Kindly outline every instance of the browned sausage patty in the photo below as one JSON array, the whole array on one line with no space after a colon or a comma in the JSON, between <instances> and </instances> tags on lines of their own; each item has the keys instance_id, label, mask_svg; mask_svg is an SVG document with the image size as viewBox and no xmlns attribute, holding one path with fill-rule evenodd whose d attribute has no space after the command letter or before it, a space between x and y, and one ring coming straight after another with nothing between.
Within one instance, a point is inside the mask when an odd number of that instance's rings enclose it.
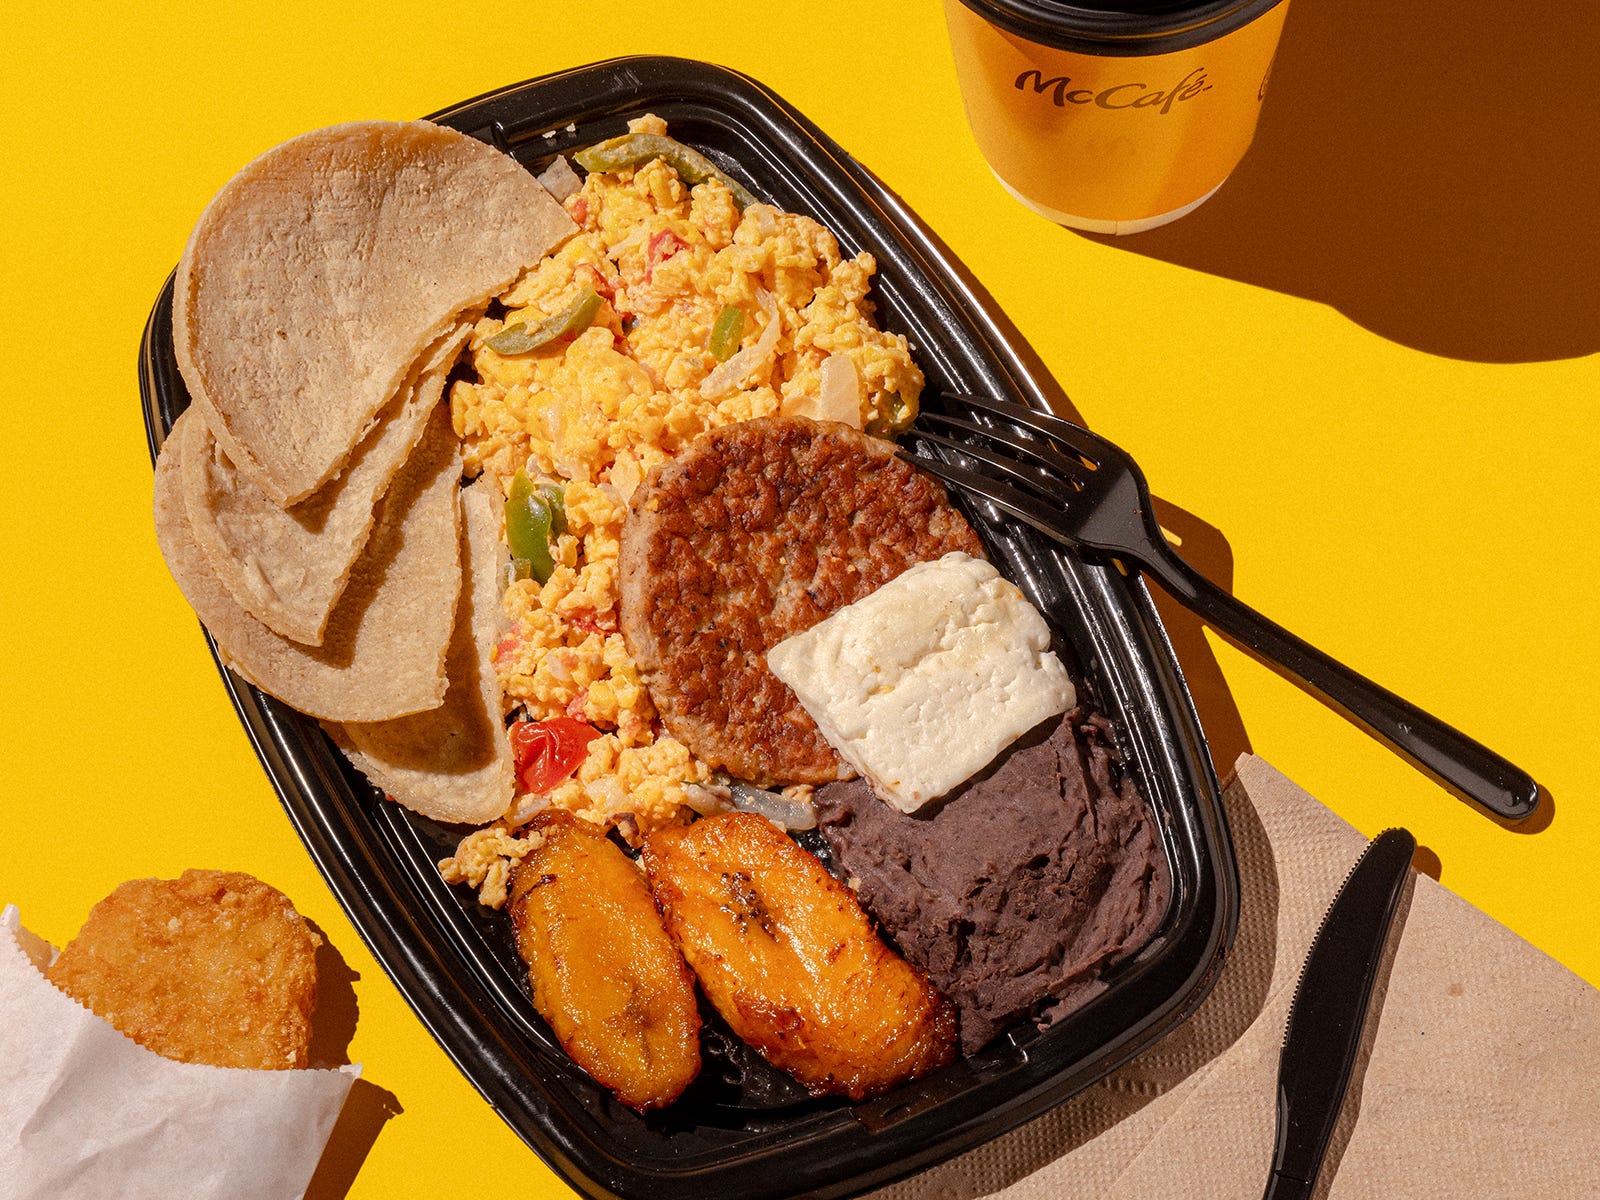
<instances>
[{"instance_id":1,"label":"browned sausage patty","mask_svg":"<svg viewBox=\"0 0 1600 1200\"><path fill-rule=\"evenodd\" d=\"M912 565L955 550L981 557L981 543L935 479L896 456L894 446L839 424L775 416L739 423L702 435L675 459L653 471L632 497L621 540L621 625L666 728L706 763L742 779L765 783L822 783L851 775L790 690L767 670L765 651L873 591Z\"/></svg>"}]
</instances>

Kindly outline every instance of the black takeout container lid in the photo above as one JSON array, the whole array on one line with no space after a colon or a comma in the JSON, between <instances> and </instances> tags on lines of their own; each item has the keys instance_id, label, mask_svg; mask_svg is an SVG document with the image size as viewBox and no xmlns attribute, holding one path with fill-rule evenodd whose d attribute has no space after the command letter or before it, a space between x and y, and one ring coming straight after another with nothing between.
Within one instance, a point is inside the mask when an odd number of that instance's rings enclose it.
<instances>
[{"instance_id":1,"label":"black takeout container lid","mask_svg":"<svg viewBox=\"0 0 1600 1200\"><path fill-rule=\"evenodd\" d=\"M505 1121L560 1175L586 1196L662 1199L850 1195L914 1173L1004 1132L1070 1097L1156 1041L1190 1014L1212 985L1237 921L1237 880L1218 785L1189 694L1155 609L1137 577L1049 546L1027 530L966 506L995 559L1045 613L1153 807L1173 876L1173 899L1157 940L1108 976L1105 991L1053 1026L1015 1028L976 1056L865 1103L809 1097L708 1020L703 1075L676 1105L644 1117L622 1107L566 1057L534 1010L505 915L480 908L468 889L445 886L435 866L462 834L387 802L344 762L315 722L221 670L228 692L289 817L356 929L435 1038ZM628 119L650 111L765 200L820 220L836 234L846 255L869 250L879 263L873 289L880 325L908 336L934 396L941 388L1006 395L1048 408L1041 386L944 250L898 200L805 117L748 77L703 62L642 56L599 63L520 84L445 109L431 118L488 141L537 170L553 156L623 132ZM189 399L172 353L170 278L152 311L140 351L141 389L152 455Z\"/></svg>"}]
</instances>

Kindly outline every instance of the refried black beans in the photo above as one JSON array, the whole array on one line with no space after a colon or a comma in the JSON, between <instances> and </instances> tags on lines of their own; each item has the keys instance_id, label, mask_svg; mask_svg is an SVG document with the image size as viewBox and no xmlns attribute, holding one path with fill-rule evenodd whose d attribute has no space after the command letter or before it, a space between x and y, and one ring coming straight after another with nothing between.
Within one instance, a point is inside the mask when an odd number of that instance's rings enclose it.
<instances>
[{"instance_id":1,"label":"refried black beans","mask_svg":"<svg viewBox=\"0 0 1600 1200\"><path fill-rule=\"evenodd\" d=\"M924 813L906 816L874 796L862 780L827 784L815 795L819 825L842 873L855 883L860 899L911 962L922 968L959 1009L963 1052L974 1053L1016 1020L1043 1015L1058 1018L1096 994L1104 969L1147 945L1166 914L1172 888L1169 868L1150 809L1120 765L1105 720L1080 708L1042 724L1007 750L995 763Z\"/></svg>"}]
</instances>

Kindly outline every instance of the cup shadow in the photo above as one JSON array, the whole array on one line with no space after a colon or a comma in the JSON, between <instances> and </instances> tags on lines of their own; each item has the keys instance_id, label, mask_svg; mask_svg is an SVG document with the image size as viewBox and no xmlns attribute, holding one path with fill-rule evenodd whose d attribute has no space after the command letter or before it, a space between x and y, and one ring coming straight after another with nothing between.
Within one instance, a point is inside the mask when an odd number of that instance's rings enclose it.
<instances>
[{"instance_id":1,"label":"cup shadow","mask_svg":"<svg viewBox=\"0 0 1600 1200\"><path fill-rule=\"evenodd\" d=\"M1396 5L1380 0L1292 0L1255 142L1228 183L1195 212L1168 226L1126 237L1081 235L1156 259L1330 305L1361 326L1402 346L1461 360L1503 363L1564 359L1600 352L1600 137L1600 89L1594 88L1593 8L1586 0L1530 0L1511 9L1495 0L1462 0L1450 5Z\"/></svg>"}]
</instances>

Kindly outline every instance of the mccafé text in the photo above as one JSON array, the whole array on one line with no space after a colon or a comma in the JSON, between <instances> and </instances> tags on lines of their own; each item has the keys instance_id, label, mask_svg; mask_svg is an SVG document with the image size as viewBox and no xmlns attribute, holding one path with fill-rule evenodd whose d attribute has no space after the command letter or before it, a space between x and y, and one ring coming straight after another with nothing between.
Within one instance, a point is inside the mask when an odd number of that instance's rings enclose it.
<instances>
[{"instance_id":1,"label":"mccaf\u00e9 text","mask_svg":"<svg viewBox=\"0 0 1600 1200\"><path fill-rule=\"evenodd\" d=\"M1152 110L1162 114L1169 112L1176 103L1192 99L1213 86L1207 79L1204 68L1196 68L1173 86L1163 89L1140 82L1119 83L1097 90L1073 87L1069 76L1045 77L1039 69L1031 69L1018 75L1014 87L1021 92L1031 88L1034 94L1042 96L1049 92L1051 101L1059 108L1069 104L1090 105L1109 110L1136 109Z\"/></svg>"}]
</instances>

